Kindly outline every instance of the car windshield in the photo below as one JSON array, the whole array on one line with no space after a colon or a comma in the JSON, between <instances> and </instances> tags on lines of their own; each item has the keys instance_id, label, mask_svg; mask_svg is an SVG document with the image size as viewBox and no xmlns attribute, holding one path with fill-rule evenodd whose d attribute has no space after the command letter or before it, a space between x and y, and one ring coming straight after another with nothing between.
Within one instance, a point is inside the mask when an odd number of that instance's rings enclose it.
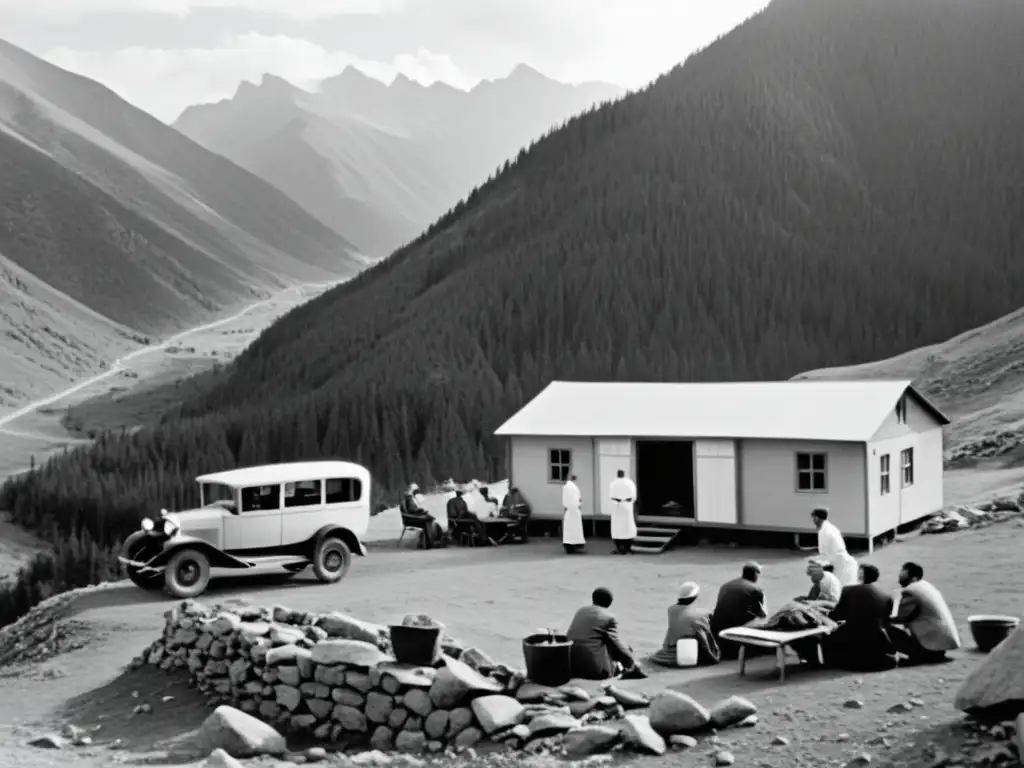
<instances>
[{"instance_id":1,"label":"car windshield","mask_svg":"<svg viewBox=\"0 0 1024 768\"><path fill-rule=\"evenodd\" d=\"M215 483L203 483L201 486L201 496L203 506L222 506L233 505L234 501L234 489L226 485Z\"/></svg>"}]
</instances>

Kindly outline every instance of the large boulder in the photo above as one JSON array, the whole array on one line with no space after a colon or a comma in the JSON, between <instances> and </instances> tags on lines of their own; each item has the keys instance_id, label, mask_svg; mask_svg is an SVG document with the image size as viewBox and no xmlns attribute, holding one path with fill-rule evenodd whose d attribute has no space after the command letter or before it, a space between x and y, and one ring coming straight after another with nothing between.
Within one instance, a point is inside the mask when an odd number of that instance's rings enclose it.
<instances>
[{"instance_id":1,"label":"large boulder","mask_svg":"<svg viewBox=\"0 0 1024 768\"><path fill-rule=\"evenodd\" d=\"M976 714L989 710L995 712L1024 711L1024 628L1018 628L1005 640L997 646L965 680L957 692L954 701L956 708L965 712Z\"/></svg>"},{"instance_id":2,"label":"large boulder","mask_svg":"<svg viewBox=\"0 0 1024 768\"><path fill-rule=\"evenodd\" d=\"M522 704L512 697L497 694L483 696L473 700L471 704L472 710L484 733L488 735L510 728L522 722L524 714L524 708Z\"/></svg>"},{"instance_id":3,"label":"large boulder","mask_svg":"<svg viewBox=\"0 0 1024 768\"><path fill-rule=\"evenodd\" d=\"M374 667L381 663L392 661L377 646L366 642L355 640L336 639L322 641L313 646L311 653L311 659L316 664L331 665L343 665L367 669Z\"/></svg>"},{"instance_id":4,"label":"large boulder","mask_svg":"<svg viewBox=\"0 0 1024 768\"><path fill-rule=\"evenodd\" d=\"M197 731L193 743L197 751L206 756L219 748L235 757L248 757L264 755L284 755L287 751L286 739L269 725L235 708L225 705L220 705L206 719Z\"/></svg>"},{"instance_id":5,"label":"large boulder","mask_svg":"<svg viewBox=\"0 0 1024 768\"><path fill-rule=\"evenodd\" d=\"M661 734L668 735L698 731L707 727L710 720L710 714L701 704L686 694L670 690L665 690L656 695L650 704L648 715L652 727Z\"/></svg>"},{"instance_id":6,"label":"large boulder","mask_svg":"<svg viewBox=\"0 0 1024 768\"><path fill-rule=\"evenodd\" d=\"M638 750L656 755L664 755L667 750L667 745L664 738L653 728L648 716L628 714L623 719L622 732L626 742Z\"/></svg>"},{"instance_id":7,"label":"large boulder","mask_svg":"<svg viewBox=\"0 0 1024 768\"><path fill-rule=\"evenodd\" d=\"M445 666L438 671L429 691L430 698L436 707L443 709L452 709L462 703L472 694L502 694L503 688L499 682L485 676L458 660L444 656Z\"/></svg>"},{"instance_id":8,"label":"large boulder","mask_svg":"<svg viewBox=\"0 0 1024 768\"><path fill-rule=\"evenodd\" d=\"M338 638L363 641L374 645L378 645L384 627L357 619L339 612L333 612L319 618L314 625L323 629L330 638Z\"/></svg>"},{"instance_id":9,"label":"large boulder","mask_svg":"<svg viewBox=\"0 0 1024 768\"><path fill-rule=\"evenodd\" d=\"M750 701L742 697L733 695L715 704L710 711L710 723L714 728L723 729L739 724L752 715L757 714L757 707Z\"/></svg>"}]
</instances>

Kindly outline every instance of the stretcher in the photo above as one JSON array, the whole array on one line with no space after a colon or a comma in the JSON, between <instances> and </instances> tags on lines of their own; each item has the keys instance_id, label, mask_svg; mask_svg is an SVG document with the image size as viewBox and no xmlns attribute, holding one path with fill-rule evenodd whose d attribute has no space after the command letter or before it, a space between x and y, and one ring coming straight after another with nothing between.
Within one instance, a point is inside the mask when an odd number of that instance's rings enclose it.
<instances>
[{"instance_id":1,"label":"stretcher","mask_svg":"<svg viewBox=\"0 0 1024 768\"><path fill-rule=\"evenodd\" d=\"M830 634L831 630L826 627L817 627L804 630L772 630L753 627L736 627L720 631L719 637L739 644L739 674L744 677L746 665L746 648L750 646L775 650L776 660L781 682L785 682L785 651L790 644L796 641L811 639L820 639ZM823 663L820 641L817 647L818 661Z\"/></svg>"}]
</instances>

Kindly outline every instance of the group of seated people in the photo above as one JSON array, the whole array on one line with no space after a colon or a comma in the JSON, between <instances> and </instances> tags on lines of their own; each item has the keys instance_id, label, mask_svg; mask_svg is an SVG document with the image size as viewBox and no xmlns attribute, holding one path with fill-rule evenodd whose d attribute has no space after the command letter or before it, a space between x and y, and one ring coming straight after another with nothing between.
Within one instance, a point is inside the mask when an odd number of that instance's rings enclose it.
<instances>
[{"instance_id":1,"label":"group of seated people","mask_svg":"<svg viewBox=\"0 0 1024 768\"><path fill-rule=\"evenodd\" d=\"M479 488L483 510L472 510L464 497L468 489L463 486L456 487L452 498L448 500L446 507L447 527L443 526L425 507L422 493L417 483L409 485L400 505L403 527L419 529L421 545L427 549L445 546L456 541L458 531L465 530L472 545L496 546L499 542L488 530L487 520L506 521L505 532L525 540L530 509L518 488L512 486L500 504L490 493L486 485Z\"/></svg>"},{"instance_id":2,"label":"group of seated people","mask_svg":"<svg viewBox=\"0 0 1024 768\"><path fill-rule=\"evenodd\" d=\"M676 602L668 608L668 627L661 649L648 659L657 666L678 667L677 644L682 640L697 640L696 665L710 665L739 656L739 644L720 636L725 629L747 626L784 628L784 623L772 622L781 615L804 606L826 616L832 631L819 640L825 667L864 672L945 661L947 652L960 648L960 639L951 611L938 589L924 578L923 568L915 562L904 563L899 573L899 601L894 612L894 598L877 584L881 573L875 565L861 564L857 584L843 587L826 563L811 559L806 570L812 583L808 593L797 598L769 617L763 588L758 585L762 566L751 561L744 566L741 575L720 587L714 609L708 612L695 606L701 587L691 580L681 585ZM577 610L566 635L573 641L572 654L573 677L588 679L645 677L629 647L619 637L617 622L611 611L612 593L603 587L593 591L592 604ZM791 646L805 664L818 666L818 639L794 642Z\"/></svg>"}]
</instances>

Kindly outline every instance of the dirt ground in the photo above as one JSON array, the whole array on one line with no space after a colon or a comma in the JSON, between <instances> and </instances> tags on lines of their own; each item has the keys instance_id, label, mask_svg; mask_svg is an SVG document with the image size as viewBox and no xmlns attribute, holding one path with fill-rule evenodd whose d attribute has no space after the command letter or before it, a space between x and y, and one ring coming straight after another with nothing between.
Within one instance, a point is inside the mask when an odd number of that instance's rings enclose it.
<instances>
[{"instance_id":1,"label":"dirt ground","mask_svg":"<svg viewBox=\"0 0 1024 768\"><path fill-rule=\"evenodd\" d=\"M298 610L339 610L380 623L397 621L407 612L427 612L446 624L450 634L481 648L500 661L521 666L521 637L540 627L563 627L596 585L608 586L616 596L614 607L627 640L643 656L660 646L666 611L681 580L695 579L704 587L699 603L710 608L718 585L737 574L743 561L756 557L764 566L763 584L774 606L807 589L802 557L791 552L712 548L682 548L657 556L612 557L607 540L592 541L585 557L565 557L553 539L498 549L453 549L429 551L378 549L354 563L350 575L340 585L325 587L303 576L291 582L246 580L219 583L207 595L208 602L242 598L261 604L282 604ZM1024 527L1009 524L976 531L921 537L888 546L863 559L881 567L885 586L893 586L900 563L915 559L943 591L961 626L965 647L949 665L869 675L793 670L784 685L773 675L768 658L751 662L747 678L740 678L735 662L703 670L654 671L649 679L627 685L650 693L668 687L685 691L708 705L727 695L740 694L758 704L760 721L754 729L722 733L719 745L705 743L684 757L639 760L638 765L708 765L711 750L726 748L736 756L736 764L780 768L845 764L861 753L871 754L873 766L936 766L936 748L954 756L969 738L952 726L962 720L950 704L958 684L979 661L965 623L968 614L1020 612L1018 567ZM74 752L74 762L90 767L136 759L203 720L206 710L193 691L171 676L149 671L122 673L122 666L158 634L168 602L123 584L80 597L75 619L91 639L87 647L32 668L9 670L0 679L0 736L0 766L47 766L69 762L71 755L23 747L25 740L57 724L97 727L95 746ZM152 714L131 715L140 701L152 704ZM913 701L910 712L892 714L888 707ZM843 707L851 697L865 702L862 710ZM113 739L122 739L125 750L109 751Z\"/></svg>"}]
</instances>

